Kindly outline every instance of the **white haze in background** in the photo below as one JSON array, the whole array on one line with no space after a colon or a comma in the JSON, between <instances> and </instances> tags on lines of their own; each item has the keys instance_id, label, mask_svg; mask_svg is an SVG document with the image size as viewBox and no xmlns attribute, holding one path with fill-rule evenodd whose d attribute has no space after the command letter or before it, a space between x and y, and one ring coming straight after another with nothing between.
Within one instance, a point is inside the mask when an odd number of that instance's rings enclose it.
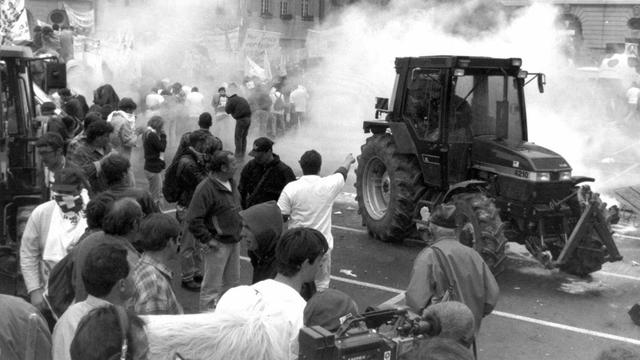
<instances>
[{"instance_id":1,"label":"white haze in background","mask_svg":"<svg viewBox=\"0 0 640 360\"><path fill-rule=\"evenodd\" d=\"M327 21L319 31L326 31L329 47L319 67L307 73L303 81L311 95L310 120L302 128L276 140L274 151L299 174L297 160L304 151L313 148L319 151L324 157L323 173L333 172L348 152L358 155L367 135L362 132L362 121L374 117L374 97L390 97L395 74L394 61L395 57L435 55L468 55L498 57L521 57L526 71L547 73L547 83L545 94L539 94L535 82L528 85L526 93L528 116L529 140L558 152L567 159L574 169L574 174L590 176L598 179L592 186L601 191L633 183L631 171L619 176L638 156L633 146L622 148L637 141L632 136L614 128L598 106L587 100L588 86L560 53L558 34L555 28L556 7L537 3L507 16L499 3L491 0L453 1L396 0L384 8L365 5L351 6ZM201 32L214 26L217 20L208 1L189 0L181 2L159 0L129 7L100 7L98 36L107 42L128 31L135 35L134 51L120 53L139 59L152 59L151 65L139 70L146 76L137 83L127 80L138 70L118 65L112 56L110 64L118 69L111 80L120 96L135 96L135 85L145 89L163 77L199 88L205 95L206 105L222 82L237 81L243 68L241 63L234 69L222 68L216 64L192 76L181 70L185 52L190 51L191 39ZM226 144L232 144L232 119L221 136ZM254 123L249 139L249 147L256 135ZM215 60L218 49L208 49ZM95 88L99 83L84 87Z\"/></svg>"},{"instance_id":2,"label":"white haze in background","mask_svg":"<svg viewBox=\"0 0 640 360\"><path fill-rule=\"evenodd\" d=\"M496 3L488 1L464 1L437 3L418 0L397 0L385 9L371 6L351 7L337 17L328 21L329 25L325 27L332 45L320 70L309 87L313 92L313 117L317 128L308 133L314 134L311 143L339 146L341 150L357 153L366 136L362 134L362 120L374 117L374 96L389 97L393 86L395 57L435 55L468 55L498 57L518 57L523 59L523 68L531 72L544 72L548 77L544 94L539 94L535 81L526 87L529 140L553 150L566 158L574 169L574 174L596 177L592 187L600 191L634 183L630 176L619 176L619 163L615 172L611 172L612 166L601 161L617 150L636 140L611 126L611 120L597 115L601 110L586 100L587 83L576 80L575 70L559 51L559 37L555 28L556 8L550 5L536 4L518 11L509 18ZM626 158L637 158L637 154L624 151Z\"/></svg>"}]
</instances>

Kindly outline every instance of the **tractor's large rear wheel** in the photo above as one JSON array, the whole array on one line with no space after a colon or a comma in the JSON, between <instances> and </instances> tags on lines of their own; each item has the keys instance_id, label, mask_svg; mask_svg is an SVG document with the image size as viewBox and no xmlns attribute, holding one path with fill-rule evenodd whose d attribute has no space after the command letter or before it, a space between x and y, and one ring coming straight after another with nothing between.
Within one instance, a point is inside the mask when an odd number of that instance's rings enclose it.
<instances>
[{"instance_id":1,"label":"tractor's large rear wheel","mask_svg":"<svg viewBox=\"0 0 640 360\"><path fill-rule=\"evenodd\" d=\"M457 211L457 215L456 222L460 231L459 238L460 242L475 249L482 257L495 275L497 275L504 270L504 261L506 257L505 250L507 240L503 232L503 225L499 213L492 199L481 193L461 193L463 194L454 195L451 202L456 205Z\"/></svg>"},{"instance_id":2,"label":"tractor's large rear wheel","mask_svg":"<svg viewBox=\"0 0 640 360\"><path fill-rule=\"evenodd\" d=\"M367 139L361 150L361 154L358 158L357 178L356 182L357 198L360 214L371 235L379 240L387 242L400 242L414 229L413 218L417 203L426 190L421 172L416 157L412 156L395 154L396 147L391 136L387 134L377 134Z\"/></svg>"}]
</instances>

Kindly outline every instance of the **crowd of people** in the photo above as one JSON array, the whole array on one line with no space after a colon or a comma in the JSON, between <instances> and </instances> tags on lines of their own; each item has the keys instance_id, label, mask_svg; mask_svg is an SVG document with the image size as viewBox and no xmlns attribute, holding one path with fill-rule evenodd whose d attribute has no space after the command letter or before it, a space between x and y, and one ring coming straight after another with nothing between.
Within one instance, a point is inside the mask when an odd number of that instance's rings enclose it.
<instances>
[{"instance_id":1,"label":"crowd of people","mask_svg":"<svg viewBox=\"0 0 640 360\"><path fill-rule=\"evenodd\" d=\"M0 294L0 314L6 321L0 325L2 359L176 359L296 359L300 353L298 337L302 327L318 325L335 332L345 320L360 313L351 296L330 287L331 260L334 243L331 218L333 203L343 188L354 159L350 153L332 174L321 177L322 155L311 148L298 158L302 176L296 179L294 172L274 151L276 136L286 129L285 111L278 104L279 90L252 92L246 99L236 84L220 88L212 103L214 114L202 110L203 97L195 87L186 94L181 85L154 88L146 97L143 110L130 98L119 98L109 84L96 89L92 106L67 89L58 90L58 103L43 103L39 118L45 131L34 145L44 166L44 201L29 216L20 244L20 266L31 304ZM457 240L456 206L440 205L429 216L429 231L437 240L417 256L406 293L406 305L419 317L438 319L439 331L404 356L409 359L477 359L476 341L482 318L491 313L499 298L498 284L480 255ZM172 263L179 261L182 288L199 294L199 316L187 315L174 290ZM225 149L222 140L211 132L213 122L230 115L236 122L234 151ZM141 141L147 189L136 185L131 159L132 151ZM294 121L304 122L308 95L301 86L286 101L295 103ZM240 285L240 245L244 242L252 267L251 285ZM183 95L189 116L169 119L177 114L165 104ZM247 128L254 122L265 131L254 140L246 162ZM177 145L170 163L163 158L171 140ZM160 211L166 203L175 203L175 216ZM138 126L137 116L146 118L146 126Z\"/></svg>"}]
</instances>

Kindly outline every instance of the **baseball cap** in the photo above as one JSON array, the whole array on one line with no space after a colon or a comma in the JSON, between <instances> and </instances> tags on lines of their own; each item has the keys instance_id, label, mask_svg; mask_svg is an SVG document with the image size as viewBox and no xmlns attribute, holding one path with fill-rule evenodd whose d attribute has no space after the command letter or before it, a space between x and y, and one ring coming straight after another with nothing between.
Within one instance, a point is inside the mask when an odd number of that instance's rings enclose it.
<instances>
[{"instance_id":1,"label":"baseball cap","mask_svg":"<svg viewBox=\"0 0 640 360\"><path fill-rule=\"evenodd\" d=\"M257 152L265 152L271 150L274 143L273 141L266 137L260 137L254 141L253 148L249 154L251 156L255 156Z\"/></svg>"},{"instance_id":2,"label":"baseball cap","mask_svg":"<svg viewBox=\"0 0 640 360\"><path fill-rule=\"evenodd\" d=\"M304 322L305 326L320 326L330 331L336 331L342 324L342 319L348 315L357 316L358 312L357 306L352 298L343 292L335 289L328 289L321 292L317 292L308 302L304 310Z\"/></svg>"},{"instance_id":3,"label":"baseball cap","mask_svg":"<svg viewBox=\"0 0 640 360\"><path fill-rule=\"evenodd\" d=\"M430 223L444 228L455 229L456 227L455 215L457 206L453 205L442 204L437 206L431 215L429 219Z\"/></svg>"}]
</instances>

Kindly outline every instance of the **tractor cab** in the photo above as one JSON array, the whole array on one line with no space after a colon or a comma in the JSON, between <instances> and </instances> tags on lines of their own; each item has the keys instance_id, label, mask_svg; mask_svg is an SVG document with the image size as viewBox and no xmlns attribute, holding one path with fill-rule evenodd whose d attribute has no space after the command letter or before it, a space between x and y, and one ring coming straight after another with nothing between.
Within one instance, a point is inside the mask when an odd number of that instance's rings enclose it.
<instances>
[{"instance_id":1,"label":"tractor cab","mask_svg":"<svg viewBox=\"0 0 640 360\"><path fill-rule=\"evenodd\" d=\"M389 127L394 135L411 137L415 148L399 145L399 151L420 155L424 179L429 185L445 189L452 185L467 179L471 168L471 149L475 139L496 140L518 143L527 141L527 131L523 89L529 73L520 70L521 58L499 59L473 57L436 56L415 58L397 58L396 63L397 74L394 93L388 108L387 124L376 121L365 122L365 132L368 128L374 133L379 126ZM534 74L539 80L539 86L542 92L544 74Z\"/></svg>"}]
</instances>

